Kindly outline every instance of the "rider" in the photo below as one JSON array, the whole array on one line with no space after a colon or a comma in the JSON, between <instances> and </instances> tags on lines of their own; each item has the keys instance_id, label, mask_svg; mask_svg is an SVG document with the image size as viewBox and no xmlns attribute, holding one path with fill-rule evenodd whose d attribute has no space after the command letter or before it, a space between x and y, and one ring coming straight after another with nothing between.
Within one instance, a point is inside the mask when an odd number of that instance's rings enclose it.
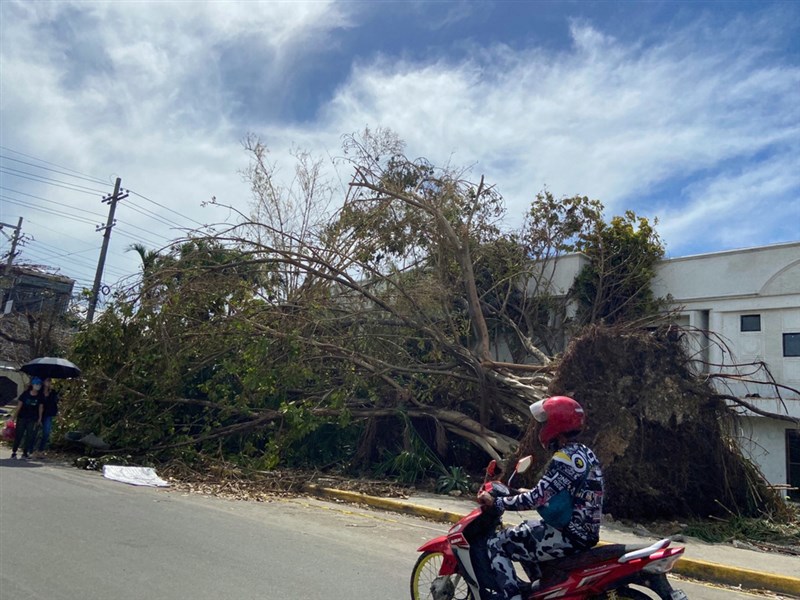
<instances>
[{"instance_id":1,"label":"rider","mask_svg":"<svg viewBox=\"0 0 800 600\"><path fill-rule=\"evenodd\" d=\"M495 498L486 492L480 492L478 499L481 504L489 506L494 505L499 511L539 509L543 518L539 520L527 520L516 526L501 530L488 541L489 554L499 587L507 599L520 600L519 582L516 577L512 560L530 564L564 557L590 548L598 543L604 486L601 465L592 450L574 440L584 427L585 421L584 411L580 404L570 397L554 396L532 404L529 409L540 426L538 437L543 447L555 452L542 478L534 488L512 496ZM550 514L554 510L562 514Z\"/></svg>"}]
</instances>

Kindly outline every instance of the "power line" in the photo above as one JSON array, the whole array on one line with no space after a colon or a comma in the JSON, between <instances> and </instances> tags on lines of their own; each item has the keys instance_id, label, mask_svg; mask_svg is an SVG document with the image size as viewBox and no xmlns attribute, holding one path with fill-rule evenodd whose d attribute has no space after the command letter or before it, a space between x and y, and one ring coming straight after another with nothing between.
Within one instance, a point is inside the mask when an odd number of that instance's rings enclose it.
<instances>
[{"instance_id":1,"label":"power line","mask_svg":"<svg viewBox=\"0 0 800 600\"><path fill-rule=\"evenodd\" d=\"M99 190L76 184L42 176L32 173L7 167L0 167L0 172L13 176L70 190L93 195L97 193L103 194L105 190Z\"/></svg>"},{"instance_id":2,"label":"power line","mask_svg":"<svg viewBox=\"0 0 800 600\"><path fill-rule=\"evenodd\" d=\"M54 169L0 154L0 159L10 160L18 163L87 181L103 185L107 183L101 179L91 176L71 168L44 160L35 156L24 153L5 146L0 146L4 150L58 168ZM55 179L27 171L0 166L0 172L5 172L9 175L19 177L46 184L84 193L105 193L105 191ZM128 191L140 198L202 227L206 225L186 215L137 192ZM183 229L184 227L178 223L151 211L134 205L129 205L133 210L167 225ZM42 200L53 203L54 201L17 191L16 193L27 195ZM150 233L151 231L129 223L128 226ZM84 210L83 212L97 216L104 216ZM55 203L64 206L69 206L62 203ZM75 208L73 210L83 210Z\"/></svg>"},{"instance_id":3,"label":"power line","mask_svg":"<svg viewBox=\"0 0 800 600\"><path fill-rule=\"evenodd\" d=\"M36 247L40 246L46 249L50 252L53 252L57 253L62 252L59 256L66 256L92 251L96 251L100 248L89 248L81 250L74 252L67 253L63 253L63 249L44 242L35 238L32 242Z\"/></svg>"},{"instance_id":4,"label":"power line","mask_svg":"<svg viewBox=\"0 0 800 600\"><path fill-rule=\"evenodd\" d=\"M39 253L40 258L54 259L58 258L67 257L67 261L86 268L94 268L95 265L91 263L91 259L85 259L73 255L89 252L95 252L100 250L96 247L84 248L84 249L66 253L62 252L63 249L41 241L37 239L33 239L31 244L24 245L25 250ZM112 267L108 270L115 271L120 275L130 272L120 267ZM124 260L129 259L119 252L113 254Z\"/></svg>"},{"instance_id":5,"label":"power line","mask_svg":"<svg viewBox=\"0 0 800 600\"><path fill-rule=\"evenodd\" d=\"M26 246L23 252L32 254L42 260L52 260L61 256L52 254L45 249L41 249L34 247ZM71 264L78 268L87 269L94 269L95 265L88 261L73 256L68 258L61 258L59 262ZM129 274L128 272L117 268L108 268L108 271L117 276L124 276Z\"/></svg>"},{"instance_id":6,"label":"power line","mask_svg":"<svg viewBox=\"0 0 800 600\"><path fill-rule=\"evenodd\" d=\"M51 225L46 225L28 218L26 222L48 230L56 237L66 237L84 244L87 242L86 238L79 238L59 230L53 230ZM125 258L123 254L119 252L112 252L112 254L121 258ZM100 247L92 246L85 251L93 250L98 251ZM36 243L42 243L38 239Z\"/></svg>"},{"instance_id":7,"label":"power line","mask_svg":"<svg viewBox=\"0 0 800 600\"><path fill-rule=\"evenodd\" d=\"M185 215L151 199L139 193L134 191L130 191L130 193L147 201L163 209L173 213L198 225L205 228L205 224L199 222Z\"/></svg>"},{"instance_id":8,"label":"power line","mask_svg":"<svg viewBox=\"0 0 800 600\"><path fill-rule=\"evenodd\" d=\"M92 225L97 225L94 221L87 220L81 217L76 217L66 213L38 206L15 199L9 198L0 194L0 198L10 203L33 208L43 213L50 214L82 223ZM158 248L170 245L159 242L141 235L129 233L123 230L118 230L122 236L137 242L144 241L154 247ZM128 223L128 226L147 231L147 230ZM165 240L170 241L166 236L163 236Z\"/></svg>"},{"instance_id":9,"label":"power line","mask_svg":"<svg viewBox=\"0 0 800 600\"><path fill-rule=\"evenodd\" d=\"M127 232L118 228L117 229L118 233L122 236L131 240L138 243L143 241L148 242L151 246L156 247L163 247L160 244L151 240L143 238L141 235L133 234Z\"/></svg>"},{"instance_id":10,"label":"power line","mask_svg":"<svg viewBox=\"0 0 800 600\"><path fill-rule=\"evenodd\" d=\"M0 190L3 190L26 196L70 209L76 211L81 212L102 218L106 217L104 215L82 209L65 203L47 199L43 197L1 186L0 185Z\"/></svg>"},{"instance_id":11,"label":"power line","mask_svg":"<svg viewBox=\"0 0 800 600\"><path fill-rule=\"evenodd\" d=\"M0 185L0 190L4 190L29 197L72 210L100 218L104 218L104 215L73 206L65 203L52 200L39 196ZM128 207L135 212L152 219L164 225L175 227L181 229L185 229L182 225L147 209L131 204L127 204ZM67 215L43 208L30 203L25 203L18 199L5 196L8 201L25 206L36 208L40 210L61 216L67 216ZM155 233L151 230L131 223L126 223L126 226L131 227L150 234ZM198 222L151 200L144 198L147 200L181 216L195 223L203 225ZM146 240L152 244L158 246L159 244L150 240ZM171 241L170 237L162 235L165 240ZM140 193L130 192L140 197ZM81 190L71 190L74 191L83 191Z\"/></svg>"},{"instance_id":12,"label":"power line","mask_svg":"<svg viewBox=\"0 0 800 600\"><path fill-rule=\"evenodd\" d=\"M0 149L6 150L13 153L18 155L27 157L37 161L67 170L77 174L88 178L92 178L91 176L71 168L56 164L39 158L35 156L24 153L5 146L0 145ZM108 183L99 178L93 178L98 183L103 184Z\"/></svg>"},{"instance_id":13,"label":"power line","mask_svg":"<svg viewBox=\"0 0 800 600\"><path fill-rule=\"evenodd\" d=\"M76 252L66 253L61 253L64 248L60 248L44 242L34 239L32 243L36 245L33 249L40 252L38 246L42 246L46 252L54 253L60 253L62 254L48 254L48 258L56 258L62 256L68 256L84 252L95 251L99 251L99 248L90 248L81 250ZM85 260L89 262L89 266L93 269L95 265L91 263L90 259L85 259L82 257L73 257L69 259L67 259L79 264ZM128 273L121 268L114 268L111 270L115 270L121 273Z\"/></svg>"},{"instance_id":14,"label":"power line","mask_svg":"<svg viewBox=\"0 0 800 600\"><path fill-rule=\"evenodd\" d=\"M101 218L105 218L105 215L82 209L73 206L62 202L53 201L46 198L0 186L0 189L31 197L52 204ZM156 233L151 230L126 222L126 227L134 228L148 234ZM155 246L161 246L160 242L153 242L152 239L146 239L147 242ZM141 212L131 205L129 203L127 206L134 209L137 212ZM161 236L166 240L171 241L168 236ZM37 206L33 204L24 204L28 206L35 207ZM17 199L19 203L23 201Z\"/></svg>"},{"instance_id":15,"label":"power line","mask_svg":"<svg viewBox=\"0 0 800 600\"><path fill-rule=\"evenodd\" d=\"M68 172L38 165L37 164L17 159L0 154L0 160L12 161L40 169L45 170L75 178L80 179L94 183L104 184L107 182L93 178L87 177L80 175L75 175Z\"/></svg>"},{"instance_id":16,"label":"power line","mask_svg":"<svg viewBox=\"0 0 800 600\"><path fill-rule=\"evenodd\" d=\"M179 224L166 218L161 216L154 212L132 204L128 204L129 208L130 208L136 212L149 217L160 222L165 225L172 226L179 228L183 227Z\"/></svg>"},{"instance_id":17,"label":"power line","mask_svg":"<svg viewBox=\"0 0 800 600\"><path fill-rule=\"evenodd\" d=\"M81 217L77 217L63 212L54 210L39 206L0 194L0 198L7 202L18 205L33 208L44 213L51 214L83 223L92 225L96 225L96 222Z\"/></svg>"},{"instance_id":18,"label":"power line","mask_svg":"<svg viewBox=\"0 0 800 600\"><path fill-rule=\"evenodd\" d=\"M54 266L46 257L38 256L32 256L27 259L36 264L50 269L54 269L59 273L76 281L87 282L86 275L80 276L71 273L83 273L87 269L73 265L62 265ZM129 273L121 274L114 273L109 276L113 280L122 280L131 275Z\"/></svg>"}]
</instances>

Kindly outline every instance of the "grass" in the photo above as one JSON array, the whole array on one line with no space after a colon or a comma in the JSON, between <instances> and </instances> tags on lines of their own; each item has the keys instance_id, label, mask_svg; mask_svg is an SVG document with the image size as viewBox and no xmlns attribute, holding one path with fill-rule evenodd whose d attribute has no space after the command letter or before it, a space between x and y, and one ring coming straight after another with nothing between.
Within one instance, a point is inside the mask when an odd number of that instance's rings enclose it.
<instances>
[{"instance_id":1,"label":"grass","mask_svg":"<svg viewBox=\"0 0 800 600\"><path fill-rule=\"evenodd\" d=\"M795 506L788 508L794 516L786 521L775 521L767 517L761 518L750 518L734 515L727 519L716 519L690 522L682 533L711 543L730 542L734 540L747 541L755 543L763 543L794 547L800 549L800 509Z\"/></svg>"}]
</instances>

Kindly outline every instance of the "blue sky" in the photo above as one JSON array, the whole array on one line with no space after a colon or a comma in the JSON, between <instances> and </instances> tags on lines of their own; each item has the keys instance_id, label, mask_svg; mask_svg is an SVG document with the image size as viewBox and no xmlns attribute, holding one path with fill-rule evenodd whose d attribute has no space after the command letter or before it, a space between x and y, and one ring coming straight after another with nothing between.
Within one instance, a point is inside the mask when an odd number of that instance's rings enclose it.
<instances>
[{"instance_id":1,"label":"blue sky","mask_svg":"<svg viewBox=\"0 0 800 600\"><path fill-rule=\"evenodd\" d=\"M92 280L102 234L94 232L107 210L99 198L111 190L116 175L134 193L119 206L104 283L112 284L137 270L137 259L125 249L137 239L154 248L181 234L180 228L227 220L230 214L200 204L213 196L246 212L252 198L240 175L249 160L240 143L248 133L259 135L284 173L292 173L291 148L305 149L323 158L340 153L341 136L367 127L389 127L407 142L408 155L469 167L476 180L483 174L505 196L509 227L519 221L534 195L546 187L557 196L581 194L603 201L609 218L628 209L657 220L670 257L800 239L800 2L483 2L14 2L0 2L0 222L13 223L22 215L28 240L18 261L53 266L87 286ZM8 250L8 241L0 235L0 251Z\"/></svg>"}]
</instances>

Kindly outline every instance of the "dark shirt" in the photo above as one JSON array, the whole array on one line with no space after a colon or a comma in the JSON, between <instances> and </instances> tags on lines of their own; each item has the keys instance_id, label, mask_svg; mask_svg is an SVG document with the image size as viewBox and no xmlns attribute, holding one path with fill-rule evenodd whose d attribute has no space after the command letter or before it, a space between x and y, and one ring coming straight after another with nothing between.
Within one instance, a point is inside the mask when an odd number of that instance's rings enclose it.
<instances>
[{"instance_id":1,"label":"dark shirt","mask_svg":"<svg viewBox=\"0 0 800 600\"><path fill-rule=\"evenodd\" d=\"M42 398L42 394L41 392L35 396L26 390L19 396L18 401L23 403L18 412L18 418L38 420L39 418L39 405Z\"/></svg>"},{"instance_id":2,"label":"dark shirt","mask_svg":"<svg viewBox=\"0 0 800 600\"><path fill-rule=\"evenodd\" d=\"M51 390L49 395L40 394L44 406L43 413L43 417L55 417L58 413L58 405L59 397L57 392Z\"/></svg>"}]
</instances>

